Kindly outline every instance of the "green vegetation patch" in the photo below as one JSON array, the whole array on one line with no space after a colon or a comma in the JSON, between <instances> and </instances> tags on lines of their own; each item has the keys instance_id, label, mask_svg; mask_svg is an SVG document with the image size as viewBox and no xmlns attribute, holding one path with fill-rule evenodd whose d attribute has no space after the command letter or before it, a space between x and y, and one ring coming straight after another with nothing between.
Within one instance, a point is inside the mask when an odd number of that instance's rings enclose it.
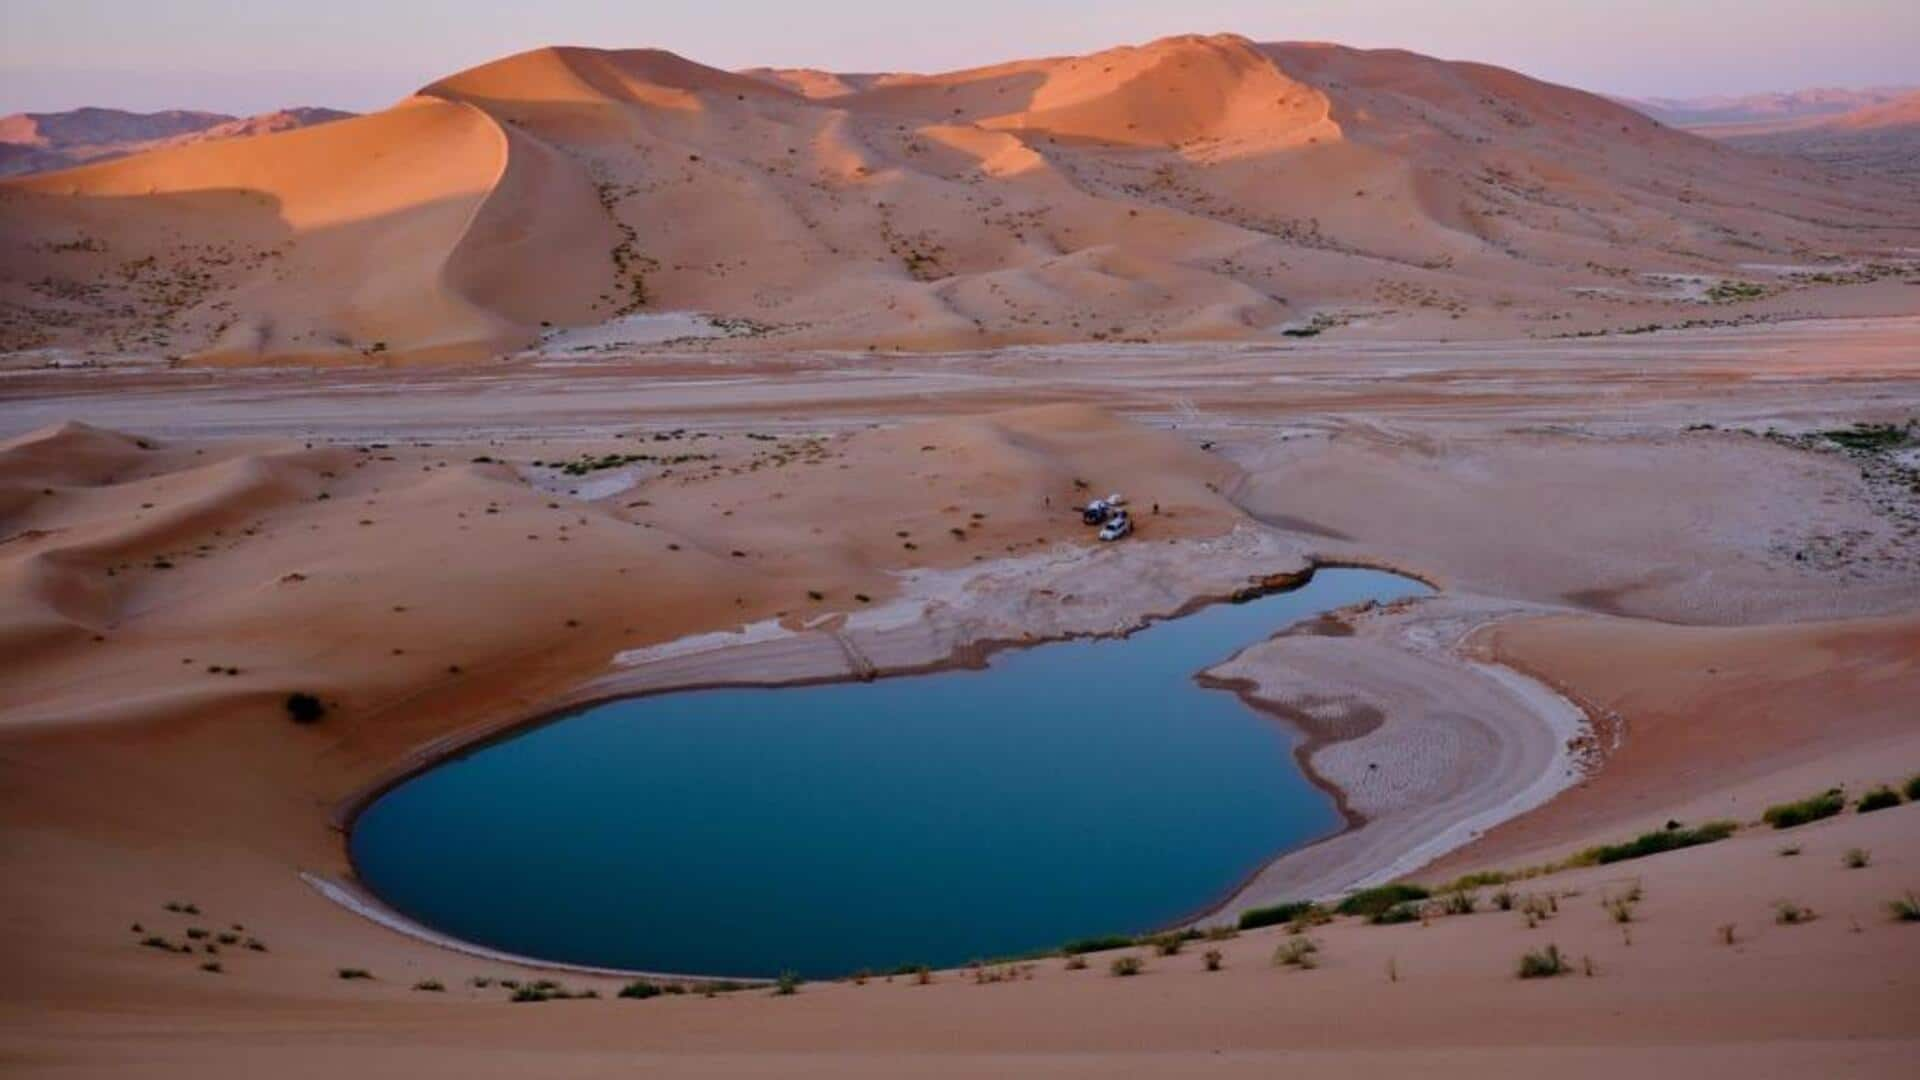
<instances>
[{"instance_id":1,"label":"green vegetation patch","mask_svg":"<svg viewBox=\"0 0 1920 1080\"><path fill-rule=\"evenodd\" d=\"M1344 898L1335 909L1339 914L1375 916L1399 905L1412 901L1423 901L1431 896L1430 890L1417 884L1407 883L1396 883L1357 891Z\"/></svg>"},{"instance_id":2,"label":"green vegetation patch","mask_svg":"<svg viewBox=\"0 0 1920 1080\"><path fill-rule=\"evenodd\" d=\"M1673 828L1645 833L1627 842L1600 846L1588 849L1575 856L1573 862L1580 865L1606 864L1649 856L1664 852L1724 840L1738 828L1735 822L1722 820L1709 822L1694 828Z\"/></svg>"},{"instance_id":3,"label":"green vegetation patch","mask_svg":"<svg viewBox=\"0 0 1920 1080\"><path fill-rule=\"evenodd\" d=\"M1821 794L1794 802L1778 804L1768 807L1763 814L1763 821L1777 829L1794 827L1839 814L1844 809L1845 801L1840 788L1833 788Z\"/></svg>"}]
</instances>

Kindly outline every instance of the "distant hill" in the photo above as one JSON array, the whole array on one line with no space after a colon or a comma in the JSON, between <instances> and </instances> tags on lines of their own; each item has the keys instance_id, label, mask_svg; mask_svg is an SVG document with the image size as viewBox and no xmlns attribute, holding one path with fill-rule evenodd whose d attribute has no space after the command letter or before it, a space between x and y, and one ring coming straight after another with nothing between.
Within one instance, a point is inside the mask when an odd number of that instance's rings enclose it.
<instances>
[{"instance_id":1,"label":"distant hill","mask_svg":"<svg viewBox=\"0 0 1920 1080\"><path fill-rule=\"evenodd\" d=\"M1614 99L1670 126L1686 128L1748 124L1774 124L1835 116L1884 104L1920 90L1918 86L1857 89L1819 88L1751 95L1692 98L1618 98Z\"/></svg>"},{"instance_id":2,"label":"distant hill","mask_svg":"<svg viewBox=\"0 0 1920 1080\"><path fill-rule=\"evenodd\" d=\"M317 107L293 108L246 118L211 112L177 110L146 113L87 107L56 113L17 113L0 118L0 177L45 172L184 143L278 132L349 117L352 113Z\"/></svg>"}]
</instances>

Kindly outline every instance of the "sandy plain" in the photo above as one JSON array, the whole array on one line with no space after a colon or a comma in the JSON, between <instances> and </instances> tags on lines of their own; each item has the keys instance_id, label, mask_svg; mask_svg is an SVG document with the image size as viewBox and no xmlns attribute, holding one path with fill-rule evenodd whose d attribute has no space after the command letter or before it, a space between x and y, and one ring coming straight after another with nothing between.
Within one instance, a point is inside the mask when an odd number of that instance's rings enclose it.
<instances>
[{"instance_id":1,"label":"sandy plain","mask_svg":"<svg viewBox=\"0 0 1920 1080\"><path fill-rule=\"evenodd\" d=\"M1920 398L1916 319L1836 319L1561 341L1040 347L916 356L735 353L665 347L562 361L537 353L477 367L289 371L14 366L0 380L4 701L5 951L19 968L0 1001L7 1066L19 1075L494 1074L852 1074L1257 1075L1285 1066L1352 1075L1741 1067L1752 1074L1895 1075L1915 1052L1913 930L1887 920L1884 903L1920 883L1912 806L1776 835L1754 827L1707 848L1528 880L1515 889L1554 898L1564 913L1530 930L1515 911L1315 930L1325 962L1313 972L1269 967L1281 930L1222 942L1226 971L1205 972L1195 946L1129 980L1046 962L981 986L971 973L729 996L511 1004L468 979L540 975L407 937L340 906L300 875L350 881L339 830L366 792L471 740L585 698L678 685L880 675L969 658L1025 634L1107 633L1330 560L1399 567L1439 586L1436 598L1322 620L1227 659L1210 673L1305 732L1301 763L1342 796L1354 828L1270 865L1229 906L1333 892L1364 880L1530 865L1678 819L1752 821L1766 802L1905 779L1920 763L1920 526L1907 474L1791 436L1858 422L1907 422ZM226 950L223 975L138 944L131 923L160 934L239 922L271 951ZM1101 549L1063 509L1090 490L1115 488L1151 508L1135 540ZM1512 977L1517 954L1551 940L1596 971L1537 984ZM328 701L321 725L289 725L281 701L296 687ZM646 456L578 477L534 464L613 453ZM1638 883L1641 921L1616 925L1600 904ZM1807 926L1770 921L1783 898L1821 913ZM1573 740L1542 718L1555 702L1579 708ZM619 979L564 974L611 997ZM1838 861L1854 845L1874 853L1860 871Z\"/></svg>"}]
</instances>

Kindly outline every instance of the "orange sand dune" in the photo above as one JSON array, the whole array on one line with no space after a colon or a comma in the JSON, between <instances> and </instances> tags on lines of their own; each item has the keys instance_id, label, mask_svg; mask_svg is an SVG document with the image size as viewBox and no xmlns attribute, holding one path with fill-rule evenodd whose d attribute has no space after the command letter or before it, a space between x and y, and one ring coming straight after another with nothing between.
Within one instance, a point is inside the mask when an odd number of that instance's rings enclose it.
<instances>
[{"instance_id":1,"label":"orange sand dune","mask_svg":"<svg viewBox=\"0 0 1920 1080\"><path fill-rule=\"evenodd\" d=\"M1219 34L929 76L715 70L660 50L534 49L451 76L378 115L262 138L180 148L0 185L0 349L58 348L227 362L485 358L536 344L543 332L665 310L741 318L786 346L944 348L1035 342L1279 337L1286 330L1432 336L1546 333L1731 316L1648 275L1743 278L1749 265L1886 259L1920 243L1919 205L1910 191L1857 178L1844 185L1812 165L1753 157L1668 128L1607 100L1493 67L1319 44L1263 44ZM1904 293L1874 301L1891 314L1913 310ZM1762 313L1797 311L1789 294Z\"/></svg>"}]
</instances>

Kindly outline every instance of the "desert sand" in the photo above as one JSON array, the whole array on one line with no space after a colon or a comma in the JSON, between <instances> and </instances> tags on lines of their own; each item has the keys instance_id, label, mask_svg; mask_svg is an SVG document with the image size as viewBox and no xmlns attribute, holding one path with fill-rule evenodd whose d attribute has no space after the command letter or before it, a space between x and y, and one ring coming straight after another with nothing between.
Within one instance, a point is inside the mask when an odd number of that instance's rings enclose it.
<instances>
[{"instance_id":1,"label":"desert sand","mask_svg":"<svg viewBox=\"0 0 1920 1080\"><path fill-rule=\"evenodd\" d=\"M1896 1076L1920 1054L1920 932L1886 906L1920 884L1920 804L1773 832L1761 810L1838 785L1851 795L1920 774L1920 464L1911 440L1860 450L1822 434L1920 421L1920 206L1900 183L1742 153L1515 73L1415 56L1210 36L942 75L720 72L660 51L537 50L449 77L384 112L304 130L191 145L0 185L0 823L0 947L16 966L0 995L0 1057L10 1075L1065 1075L1667 1075L1713 1067L1759 1076ZM1346 811L1345 831L1269 863L1201 924L1271 901L1334 896L1359 885L1541 867L1670 822L1738 821L1728 840L1633 861L1517 876L1513 911L1481 887L1475 913L1312 927L1317 967L1269 963L1293 936L1276 926L1154 957L1137 979L1048 960L908 977L620 1001L622 978L485 954L359 909L343 834L369 795L470 745L591 699L691 686L902 676L1048 637L1116 633L1331 564L1386 566L1433 583L1435 596L1317 618L1195 673L1300 731L1299 763ZM1132 497L1140 533L1101 546L1069 510L1110 489ZM546 977L602 998L515 1005L498 980ZM139 942L229 932L219 966ZM1570 961L1564 977L1519 980L1519 956L1553 943ZM292 692L324 702L319 723L289 721ZM1818 917L1778 923L1780 901Z\"/></svg>"}]
</instances>

